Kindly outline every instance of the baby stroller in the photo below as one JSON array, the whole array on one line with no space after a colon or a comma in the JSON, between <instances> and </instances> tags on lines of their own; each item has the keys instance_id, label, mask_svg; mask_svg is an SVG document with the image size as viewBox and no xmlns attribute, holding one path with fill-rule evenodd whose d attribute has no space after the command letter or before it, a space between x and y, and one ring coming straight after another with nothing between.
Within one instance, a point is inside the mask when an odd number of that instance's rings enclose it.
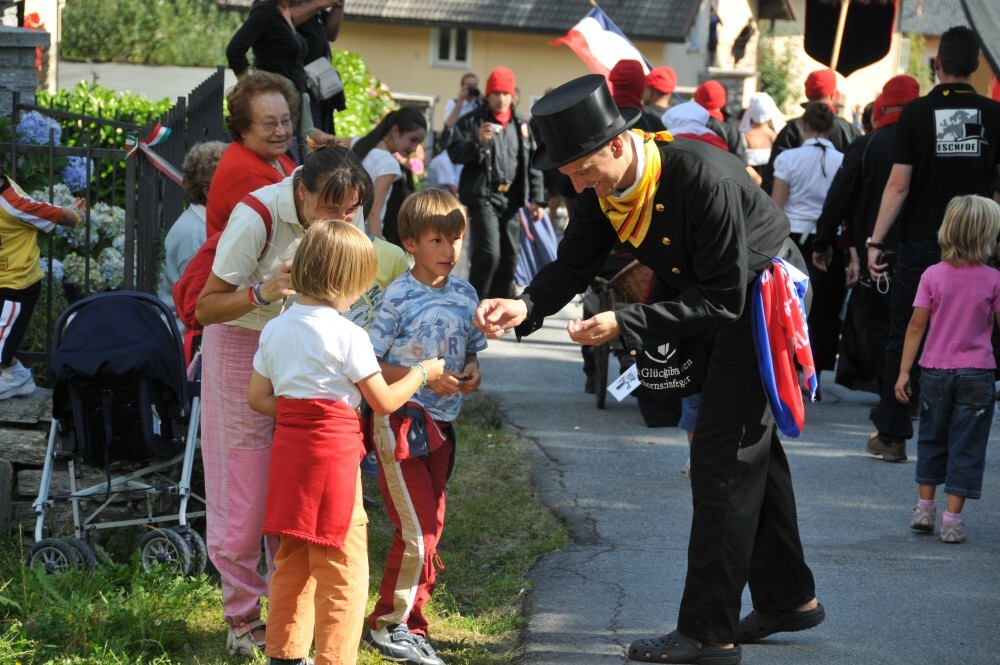
<instances>
[{"instance_id":1,"label":"baby stroller","mask_svg":"<svg viewBox=\"0 0 1000 665\"><path fill-rule=\"evenodd\" d=\"M58 320L49 368L54 381L53 416L38 496L33 505L37 516L33 542L26 557L28 565L40 563L50 572L62 572L74 566L91 572L96 564L92 546L97 530L140 525L152 527L139 543L142 563L147 570L167 564L177 574L198 575L206 569L207 549L202 537L188 525L188 518L204 516L204 499L191 492L191 477L199 431L199 381L188 381L181 338L172 312L159 299L140 292L118 291L91 296L71 304ZM46 511L65 501L71 505L74 529L73 539L45 537ZM77 461L103 470L107 480L90 487L77 488ZM113 511L108 508L124 499L144 506L144 517L101 520ZM56 461L68 464L69 495L53 496L50 491ZM187 510L191 498L202 504L199 513ZM100 504L88 513L89 503ZM173 509L160 515L165 505Z\"/></svg>"}]
</instances>

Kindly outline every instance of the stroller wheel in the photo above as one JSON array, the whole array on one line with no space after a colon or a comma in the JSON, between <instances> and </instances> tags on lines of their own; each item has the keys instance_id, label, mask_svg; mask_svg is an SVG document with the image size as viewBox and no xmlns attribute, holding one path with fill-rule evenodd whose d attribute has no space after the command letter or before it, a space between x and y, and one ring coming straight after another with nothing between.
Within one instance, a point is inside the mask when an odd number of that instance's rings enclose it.
<instances>
[{"instance_id":1,"label":"stroller wheel","mask_svg":"<svg viewBox=\"0 0 1000 665\"><path fill-rule=\"evenodd\" d=\"M67 542L56 538L45 538L31 545L26 561L28 566L42 565L48 574L62 574L77 566L77 561L75 553Z\"/></svg>"},{"instance_id":2,"label":"stroller wheel","mask_svg":"<svg viewBox=\"0 0 1000 665\"><path fill-rule=\"evenodd\" d=\"M168 528L156 528L144 536L138 546L142 565L147 572L153 572L157 570L163 570L171 572L176 576L183 576L187 574L191 566L192 558L191 551L183 538L177 533Z\"/></svg>"},{"instance_id":3,"label":"stroller wheel","mask_svg":"<svg viewBox=\"0 0 1000 665\"><path fill-rule=\"evenodd\" d=\"M96 557L94 551L86 541L78 538L66 539L66 541L75 556L77 567L81 570L88 573L94 572L96 565Z\"/></svg>"},{"instance_id":4,"label":"stroller wheel","mask_svg":"<svg viewBox=\"0 0 1000 665\"><path fill-rule=\"evenodd\" d=\"M208 560L207 546L204 540L197 531L189 526L177 527L175 530L185 541L190 551L192 556L190 568L187 573L191 577L197 576L205 572Z\"/></svg>"}]
</instances>

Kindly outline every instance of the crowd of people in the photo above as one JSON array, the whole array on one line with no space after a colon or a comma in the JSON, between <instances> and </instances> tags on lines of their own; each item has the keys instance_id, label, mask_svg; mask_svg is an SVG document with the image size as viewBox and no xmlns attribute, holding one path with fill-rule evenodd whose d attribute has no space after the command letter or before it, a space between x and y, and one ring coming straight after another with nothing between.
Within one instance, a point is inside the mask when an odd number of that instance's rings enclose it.
<instances>
[{"instance_id":1,"label":"crowd of people","mask_svg":"<svg viewBox=\"0 0 1000 665\"><path fill-rule=\"evenodd\" d=\"M258 1L226 50L238 82L228 94L230 142L195 145L182 169L190 206L169 232L161 292L165 300L193 287L197 296L186 337L190 356L200 351L208 552L221 578L227 650L236 657L264 652L273 665L315 663L354 663L362 640L389 661L441 665L424 611L437 579L436 550L444 528L447 482L457 454L454 423L465 397L481 385L478 354L509 330L526 337L600 276L610 278L636 260L653 273L644 298L611 312L587 310L566 328L593 369L588 350L617 338L627 364L663 344L696 340L708 357L694 389L673 401L645 402L647 423L679 425L688 432L693 513L685 587L674 632L633 642L627 657L642 662L739 664L742 644L819 625L826 616L799 536L792 480L764 371L806 379L843 361L840 313L848 292L866 338L866 363L881 392L866 450L888 462L903 461L913 431L910 404L919 404L918 497L910 527L954 544L964 541L963 506L980 495L997 364L989 336L1000 321L1000 272L994 266L1000 229L1000 142L1000 104L978 95L968 81L980 62L975 36L962 26L945 32L934 64L938 85L921 98L918 81L903 75L887 80L863 130L839 117L836 73L825 68L807 76L802 116L786 121L768 95L758 92L734 115L725 85L710 79L683 101L673 69L622 60L607 75L582 76L549 91L523 116L514 72L502 65L491 70L481 92L477 75L466 73L448 107L426 186L414 193L406 160L425 140L429 128L422 112L408 106L391 112L366 136L334 138L333 112L344 99L316 97L303 68L310 60L326 58L341 24L343 0ZM0 283L0 399L28 393L31 378L13 357L40 286L36 231L80 224L83 201L64 209L35 202L1 176L3 249L26 268ZM383 503L395 528L374 608L366 615L369 563L359 462L374 451ZM523 219L564 205L571 215L555 258L517 295L512 287ZM783 294L794 317L768 324L788 351L762 363L758 313L767 294ZM216 253L198 283L191 268L208 244ZM469 281L451 274L471 237ZM754 609L741 618L741 597L748 584ZM940 484L948 500L939 520L934 499ZM267 622L261 616L261 598L270 598Z\"/></svg>"}]
</instances>

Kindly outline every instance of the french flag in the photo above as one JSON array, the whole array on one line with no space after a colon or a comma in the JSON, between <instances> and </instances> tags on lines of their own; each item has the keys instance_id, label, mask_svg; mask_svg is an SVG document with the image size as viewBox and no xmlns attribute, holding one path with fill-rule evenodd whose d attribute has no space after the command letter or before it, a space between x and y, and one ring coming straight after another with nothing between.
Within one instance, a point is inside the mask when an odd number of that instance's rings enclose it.
<instances>
[{"instance_id":1,"label":"french flag","mask_svg":"<svg viewBox=\"0 0 1000 665\"><path fill-rule=\"evenodd\" d=\"M574 51L587 65L592 72L607 76L616 63L622 60L638 60L643 64L644 72L648 74L652 65L605 13L599 7L595 7L580 21L567 32L565 36L550 42L550 46L566 45Z\"/></svg>"}]
</instances>

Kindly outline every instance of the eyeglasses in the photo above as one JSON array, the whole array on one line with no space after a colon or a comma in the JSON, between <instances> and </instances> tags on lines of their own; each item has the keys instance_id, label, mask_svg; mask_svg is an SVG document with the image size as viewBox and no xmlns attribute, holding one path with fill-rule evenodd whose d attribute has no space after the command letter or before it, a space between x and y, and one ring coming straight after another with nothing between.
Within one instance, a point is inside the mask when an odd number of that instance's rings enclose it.
<instances>
[{"instance_id":1,"label":"eyeglasses","mask_svg":"<svg viewBox=\"0 0 1000 665\"><path fill-rule=\"evenodd\" d=\"M269 134L274 132L280 122L272 118L270 118L263 121L250 121L259 126ZM290 131L293 127L293 123L291 117L281 118L280 124L286 131Z\"/></svg>"}]
</instances>

